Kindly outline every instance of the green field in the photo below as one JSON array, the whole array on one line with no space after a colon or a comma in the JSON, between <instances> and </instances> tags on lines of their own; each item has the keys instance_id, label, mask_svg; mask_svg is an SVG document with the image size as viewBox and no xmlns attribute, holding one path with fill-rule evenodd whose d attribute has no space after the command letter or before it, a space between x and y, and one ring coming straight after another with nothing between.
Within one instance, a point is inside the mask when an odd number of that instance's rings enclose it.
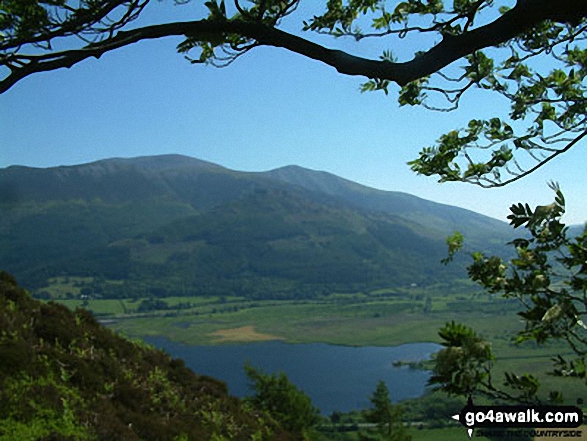
<instances>
[{"instance_id":1,"label":"green field","mask_svg":"<svg viewBox=\"0 0 587 441\"><path fill-rule=\"evenodd\" d=\"M390 346L415 342L439 342L438 329L451 320L456 320L472 327L491 343L498 360L495 366L495 378L499 379L504 371L538 374L545 391L562 390L568 401L572 402L585 396L585 386L545 374L551 369L551 360L554 355L569 353L564 346L553 344L538 347L534 344L514 345L511 340L521 324L516 315L517 304L482 293L442 293L416 288L400 290L379 290L373 293L340 293L309 300L248 300L237 297L169 297L160 299L166 303L165 309L139 312L141 300L135 299L66 299L57 300L71 308L84 307L91 310L107 326L128 337L163 336L169 339L189 344L205 345L253 341L275 338L292 343L322 342L341 345L366 346Z\"/></svg>"},{"instance_id":2,"label":"green field","mask_svg":"<svg viewBox=\"0 0 587 441\"><path fill-rule=\"evenodd\" d=\"M490 342L497 359L493 372L494 384L499 385L502 381L504 371L538 375L545 397L551 389L563 391L566 404L575 404L579 398L584 398L586 390L583 383L546 375L552 369L551 358L558 354L569 354L568 348L553 343L538 348L535 344L514 345L511 341L521 325L516 313L518 307L516 303L479 292L467 292L461 288L454 292L414 287L410 289L382 289L369 293L339 293L308 300L251 300L240 297L196 296L160 298L162 309L140 310L145 299L128 298L119 300L94 298L60 299L55 300L71 308L84 307L92 311L103 324L130 338L139 339L149 336L162 336L175 341L197 345L206 345L279 339L291 343L323 342L332 344L361 346L370 345L389 346L417 342L439 342L438 329L453 319L468 325ZM465 441L468 437L464 428L442 420L448 427L437 427L412 413L408 420L424 422L411 424L409 431L413 441L436 440ZM329 440L355 441L359 439L358 431L339 433L331 429L322 434ZM66 283L56 278L54 292L60 296ZM414 400L423 406L440 398ZM360 416L349 416L360 424ZM68 280L69 285L80 281ZM483 441L488 438L475 436Z\"/></svg>"}]
</instances>

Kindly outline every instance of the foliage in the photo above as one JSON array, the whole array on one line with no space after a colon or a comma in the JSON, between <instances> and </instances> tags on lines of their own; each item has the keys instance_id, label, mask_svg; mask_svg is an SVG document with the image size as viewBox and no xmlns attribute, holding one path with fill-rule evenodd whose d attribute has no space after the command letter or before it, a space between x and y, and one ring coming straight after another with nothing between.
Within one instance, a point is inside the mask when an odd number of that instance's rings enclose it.
<instances>
[{"instance_id":1,"label":"foliage","mask_svg":"<svg viewBox=\"0 0 587 441\"><path fill-rule=\"evenodd\" d=\"M516 342L532 341L542 345L551 340L564 340L575 355L575 359L569 360L559 354L554 361L554 374L568 377L576 377L586 383L587 327L583 320L587 313L587 229L574 238L568 238L568 229L560 219L565 211L565 199L557 184L549 185L555 193L555 199L552 204L531 209L528 204L516 204L511 207L510 224L515 228L524 226L528 234L509 243L515 248L516 256L507 263L496 257L487 257L478 252L472 254L473 262L468 269L470 277L492 293L501 293L504 297L517 299L524 308L519 314L525 326L517 335ZM515 391L513 395L497 389L492 383L490 372L492 357L489 347L471 329L452 322L439 332L447 348L438 354L433 381L449 393L469 395L476 391L500 398L527 402L535 400L541 383L531 374L520 375L506 372L504 385ZM551 400L561 400L561 393L553 391L550 395Z\"/></svg>"},{"instance_id":2,"label":"foliage","mask_svg":"<svg viewBox=\"0 0 587 441\"><path fill-rule=\"evenodd\" d=\"M443 344L446 348L437 353L432 377L429 379L430 384L443 384L443 390L450 394L467 396L472 394L479 384L484 382L489 378L491 364L493 357L489 344L481 339L473 330L461 324L452 321L439 331L439 335L443 340Z\"/></svg>"},{"instance_id":3,"label":"foliage","mask_svg":"<svg viewBox=\"0 0 587 441\"><path fill-rule=\"evenodd\" d=\"M414 422L425 421L428 427L432 427L437 428L452 425L452 420L448 419L447 415L454 415L460 412L467 402L463 398L456 396L449 396L445 393L432 391L428 390L423 396L413 399L402 401L401 405L403 407L406 420Z\"/></svg>"},{"instance_id":4,"label":"foliage","mask_svg":"<svg viewBox=\"0 0 587 441\"><path fill-rule=\"evenodd\" d=\"M388 389L384 381L379 381L374 392L370 398L373 408L369 409L364 412L364 417L367 422L376 424L376 429L375 433L363 432L359 438L366 441L370 440L410 441L411 437L407 435L407 431L402 421L403 409L399 406L393 405L390 398Z\"/></svg>"},{"instance_id":5,"label":"foliage","mask_svg":"<svg viewBox=\"0 0 587 441\"><path fill-rule=\"evenodd\" d=\"M71 66L89 57L100 57L103 53L147 39L181 35L185 39L176 47L190 62L226 66L251 49L264 45L284 48L335 67L340 73L368 77L361 91L383 90L387 95L393 82L400 86L398 97L399 105L420 105L433 110L449 111L457 109L462 98L473 88L509 102L510 113L486 119L471 119L467 127L441 135L434 147L426 147L410 165L417 173L439 176L440 181L464 181L486 186L501 186L528 174L581 141L587 133L587 103L585 80L587 73L586 23L587 9L583 1L565 0L554 3L548 0L507 2L490 0L424 1L341 0L322 2L322 10L303 22L303 31L329 35L334 38L351 37L359 43L366 38L382 38L385 49L377 61L329 49L281 29L279 24L297 9L302 0L234 0L231 5L219 0L203 2L205 12L198 20L131 27L131 22L141 14L149 0L33 0L25 2L7 0L0 2L0 65L6 68L4 78L0 82L0 93L30 74ZM392 51L408 37L419 47L411 61L398 61ZM53 46L74 48L56 51ZM174 0L180 6L190 0Z\"/></svg>"},{"instance_id":6,"label":"foliage","mask_svg":"<svg viewBox=\"0 0 587 441\"><path fill-rule=\"evenodd\" d=\"M485 50L463 51L460 65L454 68L430 69L432 75L423 75L403 85L399 95L400 105L422 105L432 110L455 111L466 92L475 88L500 96L510 103L511 111L508 118L498 115L486 120L472 119L466 128L452 131L440 137L435 146L423 149L418 159L410 162L413 170L424 175L438 175L441 181L464 181L486 186L500 186L518 179L569 149L585 136L587 128L584 116L587 102L585 80L587 74L584 9L565 13L566 5L559 5L551 10L540 2L534 2L534 7L542 9L543 19L525 29L521 19L517 30L508 29L511 33L496 45L487 43ZM482 35L491 40L491 27L498 29L516 10L521 14L525 6L520 2L512 9L504 6L503 2L481 1L444 2L411 0L397 3L394 10L387 9L386 2L375 1L365 2L329 2L327 12L306 24L305 28L337 36L351 36L358 39L396 35L401 39L413 34L431 34L443 36L441 43L416 56L415 62L434 64L432 54L445 55L444 47L468 36L475 38ZM362 91L381 90L388 94L390 79L374 78L363 85ZM358 24L363 15L371 17L372 32L363 32ZM396 62L384 53L382 60ZM479 25L489 19L490 25Z\"/></svg>"},{"instance_id":7,"label":"foliage","mask_svg":"<svg viewBox=\"0 0 587 441\"><path fill-rule=\"evenodd\" d=\"M101 327L86 310L70 311L57 304L43 304L30 298L6 272L0 272L0 439L19 439L174 440L178 439L285 440L293 438L262 412L249 410L243 402L227 395L226 386L217 380L197 375L185 367L182 361L172 359L162 352L143 345L134 344Z\"/></svg>"},{"instance_id":8,"label":"foliage","mask_svg":"<svg viewBox=\"0 0 587 441\"><path fill-rule=\"evenodd\" d=\"M137 309L137 312L151 311L156 310L162 310L169 309L169 305L164 300L156 299L152 298L144 299L142 300Z\"/></svg>"},{"instance_id":9,"label":"foliage","mask_svg":"<svg viewBox=\"0 0 587 441\"><path fill-rule=\"evenodd\" d=\"M308 396L289 381L286 375L282 371L278 374L265 374L262 370L246 365L245 371L250 383L250 388L255 394L247 400L256 408L267 413L287 430L297 434L305 439L319 420L319 411L314 406Z\"/></svg>"}]
</instances>

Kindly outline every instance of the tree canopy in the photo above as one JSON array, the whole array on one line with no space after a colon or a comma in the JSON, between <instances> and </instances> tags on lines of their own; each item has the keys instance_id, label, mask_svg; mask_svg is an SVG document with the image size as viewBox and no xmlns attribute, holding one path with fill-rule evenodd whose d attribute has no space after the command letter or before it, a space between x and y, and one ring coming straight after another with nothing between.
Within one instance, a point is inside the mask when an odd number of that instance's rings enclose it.
<instances>
[{"instance_id":1,"label":"tree canopy","mask_svg":"<svg viewBox=\"0 0 587 441\"><path fill-rule=\"evenodd\" d=\"M375 425L375 428L367 433L361 433L359 437L360 441L374 441L378 440L401 441L410 441L411 438L402 422L403 408L392 404L387 386L384 381L379 381L374 392L369 398L373 407L363 412L366 421Z\"/></svg>"},{"instance_id":2,"label":"tree canopy","mask_svg":"<svg viewBox=\"0 0 587 441\"><path fill-rule=\"evenodd\" d=\"M309 396L295 386L283 372L276 374L268 374L247 364L245 368L245 373L249 381L249 385L255 395L247 399L255 408L267 413L291 432L300 435L302 439L307 439L306 435L315 427L319 420L319 410L313 405Z\"/></svg>"},{"instance_id":3,"label":"tree canopy","mask_svg":"<svg viewBox=\"0 0 587 441\"><path fill-rule=\"evenodd\" d=\"M585 84L587 72L587 2L572 0L518 0L514 2L495 0L411 0L401 1L359 0L312 2L320 7L313 16L300 19L295 12L302 0L206 1L206 15L193 20L135 26L132 22L148 7L149 0L0 0L0 94L24 78L35 73L70 67L86 59L145 40L174 36L186 37L176 48L191 62L225 66L259 45L283 48L329 65L342 74L364 77L363 91L388 91L394 82L398 87L397 95L400 105L421 105L433 110L454 111L467 92L476 88L501 97L510 105L510 115L496 115L488 120L472 119L467 126L441 136L433 147L425 147L411 165L417 173L436 176L442 181L464 181L486 186L500 186L521 178L577 144L587 134ZM359 42L365 39L380 38L385 48L379 59L356 56L312 41L312 34L325 34L334 38L351 38ZM394 54L414 36L420 46L410 59L398 60ZM299 33L286 32L282 26L285 19L299 20ZM176 5L190 0L175 0Z\"/></svg>"}]
</instances>

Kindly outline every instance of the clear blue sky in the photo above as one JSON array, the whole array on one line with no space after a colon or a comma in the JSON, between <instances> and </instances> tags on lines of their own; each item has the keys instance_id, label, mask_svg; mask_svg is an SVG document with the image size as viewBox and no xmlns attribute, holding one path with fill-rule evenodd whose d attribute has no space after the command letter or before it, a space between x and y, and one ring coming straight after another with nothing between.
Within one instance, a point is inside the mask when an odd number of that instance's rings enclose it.
<instances>
[{"instance_id":1,"label":"clear blue sky","mask_svg":"<svg viewBox=\"0 0 587 441\"><path fill-rule=\"evenodd\" d=\"M329 172L375 188L407 192L430 200L464 207L505 221L511 203L549 204L553 198L546 181L558 180L566 196L568 206L567 223L582 223L587 220L586 188L587 180L586 141L531 176L501 189L483 189L464 184L437 184L435 179L415 175L405 163L415 158L422 147L432 145L440 134L465 125L472 118L493 117L502 104L476 91L466 99L458 112L446 114L431 112L421 108L399 108L396 88L387 97L381 93L360 94L359 87L364 79L342 76L328 66L276 48L257 48L225 69L190 64L174 51L179 39L170 38L158 41L145 42L104 55L100 60L87 60L71 69L39 74L25 79L0 97L0 168L15 164L39 167L77 164L105 158L179 153L214 162L232 169L250 171L262 171L292 164ZM179 18L185 20L198 17L198 3L176 6L168 1L152 3L145 21ZM380 40L368 41L368 54L375 57L385 48ZM338 45L357 54L362 46L350 41L330 42L329 46ZM300 22L292 18L291 29L300 28ZM405 55L414 49L407 43ZM394 51L402 58L403 54L400 48Z\"/></svg>"}]
</instances>

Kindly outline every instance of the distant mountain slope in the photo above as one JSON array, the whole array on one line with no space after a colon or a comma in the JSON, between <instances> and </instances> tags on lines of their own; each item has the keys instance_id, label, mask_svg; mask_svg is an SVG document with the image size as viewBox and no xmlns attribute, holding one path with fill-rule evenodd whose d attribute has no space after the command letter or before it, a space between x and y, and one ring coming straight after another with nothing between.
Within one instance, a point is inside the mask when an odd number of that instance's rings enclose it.
<instances>
[{"instance_id":1,"label":"distant mountain slope","mask_svg":"<svg viewBox=\"0 0 587 441\"><path fill-rule=\"evenodd\" d=\"M128 159L114 158L76 166L66 166L44 169L16 166L0 170L0 203L43 202L56 200L65 201L77 199L87 201L98 199L110 203L137 202L156 199L189 203L196 208L207 208L238 197L243 188L247 188L247 180L244 175L207 162L179 155L165 155L157 157L144 157Z\"/></svg>"},{"instance_id":2,"label":"distant mountain slope","mask_svg":"<svg viewBox=\"0 0 587 441\"><path fill-rule=\"evenodd\" d=\"M507 236L509 229L505 223L471 211L430 201L405 193L373 189L339 177L326 172L314 171L295 166L288 166L267 172L267 175L275 179L302 187L317 193L325 194L345 202L351 206L373 212L380 212L393 214L428 228L445 233L450 233L457 229L470 238L489 231L493 237L497 232Z\"/></svg>"},{"instance_id":3,"label":"distant mountain slope","mask_svg":"<svg viewBox=\"0 0 587 441\"><path fill-rule=\"evenodd\" d=\"M461 264L443 268L438 261L446 254L445 237L455 230L463 231L471 248L497 252L512 234L506 224L466 210L435 203L403 193L375 190L329 174L296 167L287 167L263 173L249 173L234 171L203 161L178 155L125 159L116 158L75 166L40 169L13 166L0 170L0 267L13 272L30 287L42 287L50 277L61 275L85 275L99 279L133 282L167 293L188 292L204 293L219 292L226 294L259 292L304 295L326 289L361 289L443 281L464 275Z\"/></svg>"},{"instance_id":4,"label":"distant mountain slope","mask_svg":"<svg viewBox=\"0 0 587 441\"><path fill-rule=\"evenodd\" d=\"M246 294L256 291L255 284L262 286L269 283L274 293L295 288L299 295L305 295L303 287L327 286L331 289L341 289L408 285L412 283L431 283L456 277L459 267L444 269L439 262L446 253L446 246L443 239L432 239L422 236L401 221L388 215L367 215L339 206L315 203L295 192L282 190L258 190L246 197L203 214L179 220L157 230L153 234L130 243L131 256L155 264L163 252L167 254L167 271L189 274L191 283L208 286L207 291L225 285L235 292ZM215 281L209 282L212 275Z\"/></svg>"}]
</instances>

